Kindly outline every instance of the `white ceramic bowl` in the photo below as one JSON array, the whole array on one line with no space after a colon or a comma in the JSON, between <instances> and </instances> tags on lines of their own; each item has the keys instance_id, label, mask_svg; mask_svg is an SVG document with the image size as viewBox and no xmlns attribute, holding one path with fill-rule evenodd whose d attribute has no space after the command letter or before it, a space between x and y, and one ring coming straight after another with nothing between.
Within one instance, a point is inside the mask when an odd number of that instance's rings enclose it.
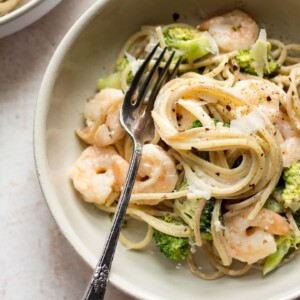
<instances>
[{"instance_id":1,"label":"white ceramic bowl","mask_svg":"<svg viewBox=\"0 0 300 300\"><path fill-rule=\"evenodd\" d=\"M62 0L22 0L17 8L5 15L0 17L0 38L7 36L16 32L22 29L36 21L47 13L57 5Z\"/></svg>"},{"instance_id":2,"label":"white ceramic bowl","mask_svg":"<svg viewBox=\"0 0 300 300\"><path fill-rule=\"evenodd\" d=\"M238 7L248 12L265 28L270 36L286 39L296 42L300 42L299 30L300 26L299 10L300 4L299 0L263 0L240 1L232 0L223 1L215 0L163 0L112 0L108 1L99 1L86 12L70 30L57 49L45 74L37 103L34 130L35 154L37 170L43 192L53 216L64 234L79 254L91 267L95 266L110 227L110 222L106 216L98 211L91 205L86 204L74 190L69 179L69 170L84 146L74 134L74 129L83 126L82 112L86 99L95 93L96 80L108 73L108 67L112 65L121 47L128 37L143 25L165 23L171 23L173 13L177 12L181 16L180 21L197 24L201 17L214 15ZM192 276L186 267L178 268L166 259L154 248L143 252L127 251L119 244L115 257L110 279L113 284L128 293L142 299L161 300L229 299L233 300L264 299L290 299L300 295L299 274L300 261L298 258L264 279L258 272L253 272L241 278L222 278L216 281L205 281Z\"/></svg>"}]
</instances>

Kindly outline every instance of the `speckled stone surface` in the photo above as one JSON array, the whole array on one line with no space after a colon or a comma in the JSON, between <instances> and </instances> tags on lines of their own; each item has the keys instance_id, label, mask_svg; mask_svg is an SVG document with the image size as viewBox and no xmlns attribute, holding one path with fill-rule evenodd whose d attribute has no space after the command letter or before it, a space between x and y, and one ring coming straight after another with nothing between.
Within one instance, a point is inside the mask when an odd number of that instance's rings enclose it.
<instances>
[{"instance_id":1,"label":"speckled stone surface","mask_svg":"<svg viewBox=\"0 0 300 300\"><path fill-rule=\"evenodd\" d=\"M24 300L81 299L92 270L85 264L60 233L49 212L40 189L36 175L33 156L33 127L34 107L40 84L47 65L55 49L66 32L75 21L95 0L76 1L72 0L64 0L53 11L29 27L13 35L0 40L0 240L0 300ZM128 300L132 299L109 285L106 300Z\"/></svg>"}]
</instances>

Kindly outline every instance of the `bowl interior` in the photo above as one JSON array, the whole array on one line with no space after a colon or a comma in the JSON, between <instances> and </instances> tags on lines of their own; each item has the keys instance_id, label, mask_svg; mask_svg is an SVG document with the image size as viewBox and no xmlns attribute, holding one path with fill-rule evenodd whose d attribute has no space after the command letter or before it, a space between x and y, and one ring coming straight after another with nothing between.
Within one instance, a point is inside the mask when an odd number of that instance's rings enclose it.
<instances>
[{"instance_id":1,"label":"bowl interior","mask_svg":"<svg viewBox=\"0 0 300 300\"><path fill-rule=\"evenodd\" d=\"M139 0L111 0L109 1L99 1L76 23L58 48L47 70L41 89L36 109L35 130L35 153L38 172L43 191L50 209L62 231L81 256L91 267L95 266L110 227L110 221L106 215L98 211L91 205L86 204L74 190L69 179L70 168L85 146L75 135L74 129L83 127L82 113L86 100L95 93L96 81L99 77L107 75L126 39L143 25L167 24L173 22L172 14L180 13L179 21L196 25L201 19L236 8L241 8L254 17L262 28L266 28L269 37L278 38L287 41L300 42L298 30L300 23L298 12L300 8L300 2L296 0L244 1L229 0L225 1L213 0L208 1L200 0ZM131 294L143 299L181 299L242 299L283 299L300 294L298 283L298 270L300 262L297 258L292 262L263 279L259 272L253 272L241 278L222 278L216 281L204 281L193 276L186 266L177 266L166 259L153 247L141 252L129 251L119 244L116 254L111 276L111 281L120 288Z\"/></svg>"}]
</instances>

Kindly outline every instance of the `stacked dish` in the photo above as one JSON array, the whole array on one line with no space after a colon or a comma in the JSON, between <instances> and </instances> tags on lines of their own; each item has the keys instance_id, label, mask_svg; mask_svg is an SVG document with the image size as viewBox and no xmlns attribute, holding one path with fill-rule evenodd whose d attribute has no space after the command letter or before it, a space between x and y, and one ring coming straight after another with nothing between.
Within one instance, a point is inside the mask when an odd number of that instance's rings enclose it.
<instances>
[{"instance_id":1,"label":"stacked dish","mask_svg":"<svg viewBox=\"0 0 300 300\"><path fill-rule=\"evenodd\" d=\"M14 0L9 0L5 1L0 1L0 38L7 36L20 30L36 21L47 13L57 5L62 0L20 0L22 1Z\"/></svg>"}]
</instances>

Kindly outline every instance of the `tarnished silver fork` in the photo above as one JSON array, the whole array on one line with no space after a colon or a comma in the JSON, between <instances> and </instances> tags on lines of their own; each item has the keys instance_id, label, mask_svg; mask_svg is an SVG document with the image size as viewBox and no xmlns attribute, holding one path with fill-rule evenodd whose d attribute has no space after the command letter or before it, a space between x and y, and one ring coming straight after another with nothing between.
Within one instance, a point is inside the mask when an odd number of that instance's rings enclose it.
<instances>
[{"instance_id":1,"label":"tarnished silver fork","mask_svg":"<svg viewBox=\"0 0 300 300\"><path fill-rule=\"evenodd\" d=\"M163 49L163 50L141 86L141 80L146 71L148 66L158 47L157 44L145 60L134 77L129 89L125 95L123 103L120 110L120 123L132 140L133 144L133 150L128 173L126 179L118 204L109 235L100 259L95 270L83 299L88 300L97 300L104 299L108 278L116 247L132 191L138 168L141 159L143 146L146 141L150 141L153 137L154 131L153 119L151 117L151 112L156 98L160 89L165 82L172 79L176 76L180 63L180 58L178 59L171 73L169 72L170 66L174 58L175 52L172 52L158 76L156 75L168 48ZM154 85L151 84L157 76ZM150 92L150 96L148 97L148 92ZM150 90L150 86L154 87Z\"/></svg>"}]
</instances>

